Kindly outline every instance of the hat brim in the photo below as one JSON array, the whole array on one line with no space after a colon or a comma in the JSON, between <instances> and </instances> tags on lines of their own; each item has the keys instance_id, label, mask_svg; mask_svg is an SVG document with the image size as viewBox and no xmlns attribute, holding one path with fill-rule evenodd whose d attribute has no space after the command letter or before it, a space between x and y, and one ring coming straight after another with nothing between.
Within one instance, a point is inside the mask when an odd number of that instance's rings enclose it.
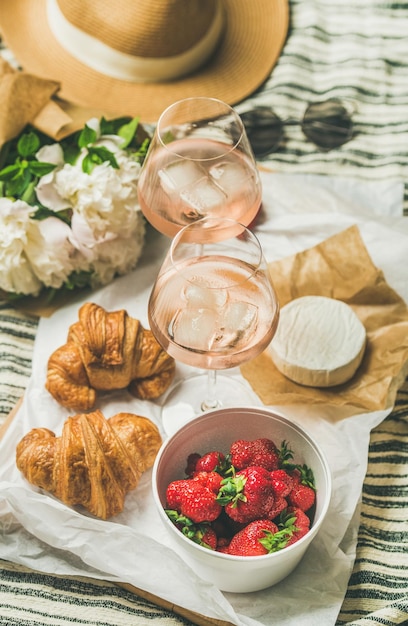
<instances>
[{"instance_id":1,"label":"hat brim","mask_svg":"<svg viewBox=\"0 0 408 626\"><path fill-rule=\"evenodd\" d=\"M279 57L287 35L289 19L289 0L224 0L227 17L226 30L221 43L211 61L203 68L192 75L176 81L156 83L138 83L119 80L102 74L90 68L73 57L58 43L48 25L46 13L46 0L0 0L0 33L24 71L61 82L60 98L80 107L101 111L108 115L137 115L143 123L154 123L166 107L179 99L195 96L210 96L224 101L231 105L236 104L251 94L266 80Z\"/></svg>"}]
</instances>

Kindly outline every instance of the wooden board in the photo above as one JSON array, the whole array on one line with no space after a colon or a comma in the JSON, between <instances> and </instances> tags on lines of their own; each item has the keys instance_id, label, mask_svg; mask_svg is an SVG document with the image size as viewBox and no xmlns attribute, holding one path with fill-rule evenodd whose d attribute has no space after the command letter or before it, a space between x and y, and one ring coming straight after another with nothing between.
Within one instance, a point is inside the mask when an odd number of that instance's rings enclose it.
<instances>
[{"instance_id":1,"label":"wooden board","mask_svg":"<svg viewBox=\"0 0 408 626\"><path fill-rule=\"evenodd\" d=\"M210 618L172 603L157 596L134 586L128 583L116 583L119 587L123 588L156 605L189 620L198 626L234 626L229 622L214 618ZM21 398L9 414L4 422L0 427L0 441L6 431L12 422L24 398Z\"/></svg>"}]
</instances>

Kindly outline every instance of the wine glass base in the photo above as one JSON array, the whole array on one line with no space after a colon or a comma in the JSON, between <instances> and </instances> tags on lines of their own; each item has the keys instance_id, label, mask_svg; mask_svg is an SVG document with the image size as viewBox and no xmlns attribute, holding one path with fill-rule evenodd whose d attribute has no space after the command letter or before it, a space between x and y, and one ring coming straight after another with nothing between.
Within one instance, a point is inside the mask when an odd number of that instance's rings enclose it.
<instances>
[{"instance_id":1,"label":"wine glass base","mask_svg":"<svg viewBox=\"0 0 408 626\"><path fill-rule=\"evenodd\" d=\"M233 407L256 406L261 404L257 395L246 384L231 376L222 375L217 373L217 405L212 407L203 407L203 399L207 384L207 373L203 373L184 378L171 387L164 398L162 404L161 415L163 427L167 435L171 435L189 421L211 410L220 408Z\"/></svg>"}]
</instances>

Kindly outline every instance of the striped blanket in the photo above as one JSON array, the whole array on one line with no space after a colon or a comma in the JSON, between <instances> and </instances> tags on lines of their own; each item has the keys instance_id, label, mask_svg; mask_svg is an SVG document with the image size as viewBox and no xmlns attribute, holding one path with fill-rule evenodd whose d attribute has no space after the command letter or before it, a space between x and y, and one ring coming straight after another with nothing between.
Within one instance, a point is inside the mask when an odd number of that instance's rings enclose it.
<instances>
[{"instance_id":1,"label":"striped blanket","mask_svg":"<svg viewBox=\"0 0 408 626\"><path fill-rule=\"evenodd\" d=\"M273 107L282 118L302 118L306 103L331 97L351 99L356 106L353 116L356 133L352 140L337 150L323 154L303 136L299 126L285 127L285 139L277 151L265 159L266 164L277 171L288 173L307 173L348 176L365 180L403 180L405 184L404 213L408 215L408 1L388 2L377 0L290 0L291 23L287 41L279 61L265 85L246 102L245 106L260 104ZM336 626L394 626L408 623L408 525L407 520L408 380L399 392L393 413L372 432L366 477L363 488L356 560ZM166 626L192 623L183 616L153 603L113 584L87 578L54 576L31 571L19 565L0 562L0 624L29 626L39 624L90 626L94 625L115 626L147 625L155 621ZM32 350L38 322L3 302L0 306L0 425L22 394L30 374Z\"/></svg>"},{"instance_id":2,"label":"striped blanket","mask_svg":"<svg viewBox=\"0 0 408 626\"><path fill-rule=\"evenodd\" d=\"M293 118L300 120L308 103L334 97L352 102L355 108L353 116L355 131L353 139L338 150L322 153L304 137L298 124L285 127L285 140L277 152L267 157L266 162L279 172L306 173L349 176L366 180L403 180L405 184L404 212L408 216L408 1L384 2L380 0L290 0L291 17L289 34L282 54L277 65L265 85L240 108L246 108L256 104L272 107L282 119Z\"/></svg>"}]
</instances>

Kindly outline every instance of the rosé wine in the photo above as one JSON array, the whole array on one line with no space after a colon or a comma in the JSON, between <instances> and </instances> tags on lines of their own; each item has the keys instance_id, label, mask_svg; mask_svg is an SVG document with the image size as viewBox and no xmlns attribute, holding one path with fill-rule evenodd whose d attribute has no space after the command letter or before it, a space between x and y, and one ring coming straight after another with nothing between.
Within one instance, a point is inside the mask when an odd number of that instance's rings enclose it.
<instances>
[{"instance_id":1,"label":"ros\u00e9 wine","mask_svg":"<svg viewBox=\"0 0 408 626\"><path fill-rule=\"evenodd\" d=\"M255 163L238 149L212 139L190 138L177 140L171 143L171 150L165 147L160 148L148 158L148 162L142 170L138 184L138 193L141 209L147 220L160 232L172 237L184 226L205 216L228 217L246 225L250 224L259 210L261 202L261 184Z\"/></svg>"},{"instance_id":2,"label":"ros\u00e9 wine","mask_svg":"<svg viewBox=\"0 0 408 626\"><path fill-rule=\"evenodd\" d=\"M176 268L172 265L158 277L149 301L149 321L152 332L166 351L177 360L192 366L210 369L224 369L234 367L258 355L270 342L276 330L278 319L278 305L269 279L264 269L256 268L244 261L216 255L196 257L185 261Z\"/></svg>"}]
</instances>

